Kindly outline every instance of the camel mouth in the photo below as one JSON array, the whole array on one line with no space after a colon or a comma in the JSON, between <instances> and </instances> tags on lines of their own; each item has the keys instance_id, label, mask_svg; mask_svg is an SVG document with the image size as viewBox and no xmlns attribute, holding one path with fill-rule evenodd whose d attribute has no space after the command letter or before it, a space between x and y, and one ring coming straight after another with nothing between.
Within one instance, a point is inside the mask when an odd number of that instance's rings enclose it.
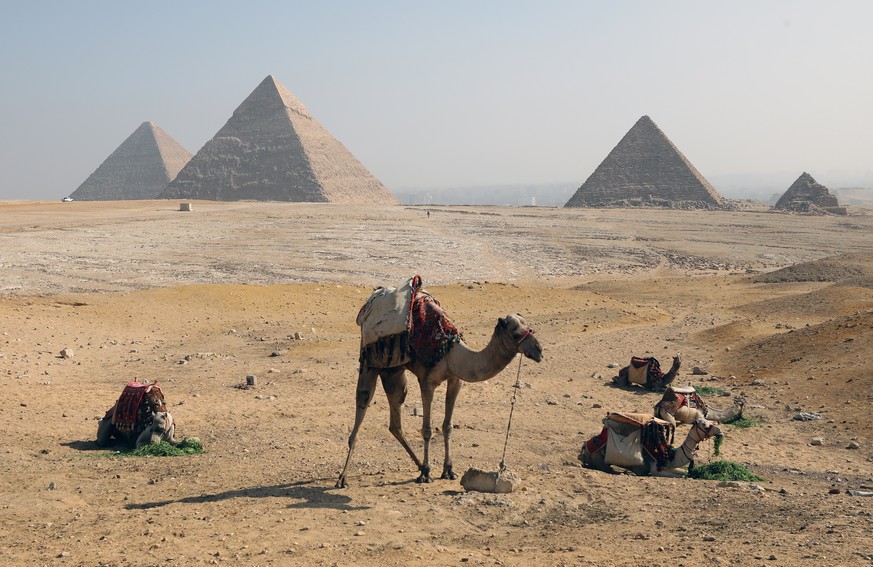
<instances>
[{"instance_id":1,"label":"camel mouth","mask_svg":"<svg viewBox=\"0 0 873 567\"><path fill-rule=\"evenodd\" d=\"M542 358L542 353L540 352L531 353L527 352L523 352L524 356L538 363L541 362Z\"/></svg>"}]
</instances>

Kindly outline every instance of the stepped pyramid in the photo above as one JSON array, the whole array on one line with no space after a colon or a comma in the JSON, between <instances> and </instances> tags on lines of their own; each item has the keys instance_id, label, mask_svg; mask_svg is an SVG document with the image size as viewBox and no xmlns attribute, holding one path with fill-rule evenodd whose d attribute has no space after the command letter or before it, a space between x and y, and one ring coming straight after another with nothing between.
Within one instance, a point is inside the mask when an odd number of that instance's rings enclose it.
<instances>
[{"instance_id":1,"label":"stepped pyramid","mask_svg":"<svg viewBox=\"0 0 873 567\"><path fill-rule=\"evenodd\" d=\"M716 208L722 206L722 200L716 191L648 116L643 116L637 121L584 183L568 201L565 207L585 207L647 205L670 206L684 208Z\"/></svg>"},{"instance_id":2,"label":"stepped pyramid","mask_svg":"<svg viewBox=\"0 0 873 567\"><path fill-rule=\"evenodd\" d=\"M77 200L113 200L154 199L165 189L168 184L191 158L191 154L181 146L168 134L152 122L143 122L70 196Z\"/></svg>"},{"instance_id":3,"label":"stepped pyramid","mask_svg":"<svg viewBox=\"0 0 873 567\"><path fill-rule=\"evenodd\" d=\"M807 172L803 172L798 178L780 198L775 205L774 209L786 210L798 212L828 213L844 215L848 213L844 207L840 207L836 196L832 195L826 187L820 184Z\"/></svg>"},{"instance_id":4,"label":"stepped pyramid","mask_svg":"<svg viewBox=\"0 0 873 567\"><path fill-rule=\"evenodd\" d=\"M272 76L268 76L239 106L224 126L203 147L167 187L161 196L167 198L204 199L232 201L239 200L304 201L311 202L395 204L396 199L343 145L334 138L310 115L305 106Z\"/></svg>"}]
</instances>

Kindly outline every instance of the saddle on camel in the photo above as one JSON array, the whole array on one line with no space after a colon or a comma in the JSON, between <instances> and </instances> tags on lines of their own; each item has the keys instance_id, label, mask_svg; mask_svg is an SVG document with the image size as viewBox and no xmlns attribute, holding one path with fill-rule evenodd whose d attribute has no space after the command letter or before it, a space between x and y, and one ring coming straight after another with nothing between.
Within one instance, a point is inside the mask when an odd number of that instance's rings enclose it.
<instances>
[{"instance_id":1,"label":"saddle on camel","mask_svg":"<svg viewBox=\"0 0 873 567\"><path fill-rule=\"evenodd\" d=\"M681 359L679 355L673 358L673 363L669 371L665 374L661 369L659 361L653 357L632 357L629 365L621 369L618 375L613 378L613 382L621 386L638 385L651 391L662 390L673 381L681 365Z\"/></svg>"},{"instance_id":2,"label":"saddle on camel","mask_svg":"<svg viewBox=\"0 0 873 567\"><path fill-rule=\"evenodd\" d=\"M116 402L98 423L97 442L99 446L107 446L113 437L119 441L134 444L137 448L146 444L155 444L165 440L174 444L175 425L172 417L167 409L163 393L156 383L142 383L135 381L127 384Z\"/></svg>"}]
</instances>

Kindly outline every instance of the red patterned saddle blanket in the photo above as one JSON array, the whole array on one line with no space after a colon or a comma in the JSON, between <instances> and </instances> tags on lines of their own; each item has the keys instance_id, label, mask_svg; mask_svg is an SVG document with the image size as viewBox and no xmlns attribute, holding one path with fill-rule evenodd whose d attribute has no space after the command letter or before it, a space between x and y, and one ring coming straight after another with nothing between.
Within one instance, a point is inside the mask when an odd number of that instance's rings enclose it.
<instances>
[{"instance_id":1,"label":"red patterned saddle blanket","mask_svg":"<svg viewBox=\"0 0 873 567\"><path fill-rule=\"evenodd\" d=\"M117 402L107 413L112 413L112 423L116 429L125 434L142 431L151 423L153 412L162 412L167 411L163 393L156 383L142 383L135 381L127 384Z\"/></svg>"}]
</instances>

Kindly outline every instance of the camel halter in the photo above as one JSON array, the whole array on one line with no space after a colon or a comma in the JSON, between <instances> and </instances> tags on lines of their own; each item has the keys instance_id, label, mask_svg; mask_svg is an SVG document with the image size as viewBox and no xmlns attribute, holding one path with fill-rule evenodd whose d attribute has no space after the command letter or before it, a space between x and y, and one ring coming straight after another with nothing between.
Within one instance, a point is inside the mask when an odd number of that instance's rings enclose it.
<instances>
[{"instance_id":1,"label":"camel halter","mask_svg":"<svg viewBox=\"0 0 873 567\"><path fill-rule=\"evenodd\" d=\"M508 443L509 434L511 426L517 392L520 388L520 374L522 363L524 358L522 355L519 359L519 364L516 382L513 387L513 395L511 401L511 406L505 439L502 457L499 466L498 476L504 471L506 470L506 465L505 460ZM525 335L519 342L523 341L528 336L533 333L533 329L528 329L528 331Z\"/></svg>"},{"instance_id":2,"label":"camel halter","mask_svg":"<svg viewBox=\"0 0 873 567\"><path fill-rule=\"evenodd\" d=\"M531 335L535 333L534 329L533 329L529 327L522 335L517 341L517 346L520 346L522 342L526 339Z\"/></svg>"}]
</instances>

